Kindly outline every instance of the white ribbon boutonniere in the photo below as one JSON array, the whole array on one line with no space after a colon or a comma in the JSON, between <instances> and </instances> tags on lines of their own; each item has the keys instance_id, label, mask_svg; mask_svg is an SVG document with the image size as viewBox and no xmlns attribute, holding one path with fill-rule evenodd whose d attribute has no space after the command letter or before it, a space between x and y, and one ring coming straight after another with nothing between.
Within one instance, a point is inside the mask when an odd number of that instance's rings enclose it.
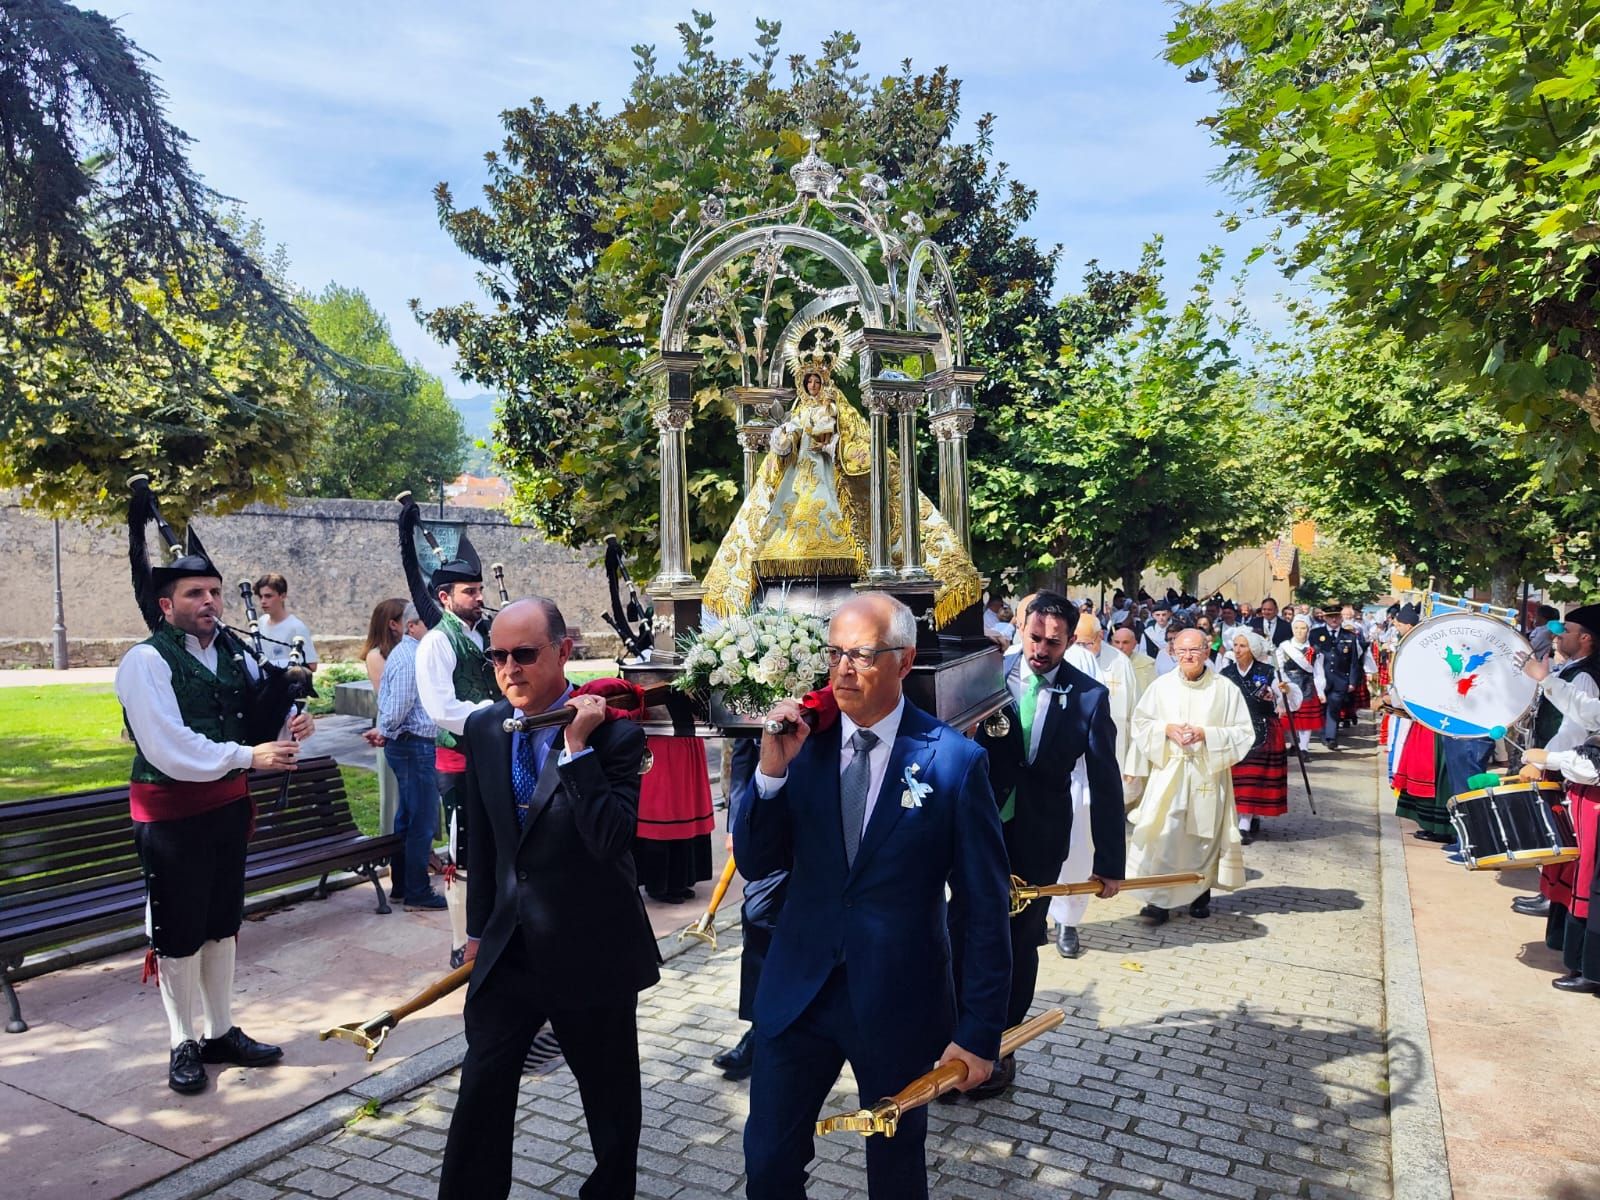
<instances>
[{"instance_id":1,"label":"white ribbon boutonniere","mask_svg":"<svg viewBox=\"0 0 1600 1200\"><path fill-rule=\"evenodd\" d=\"M931 793L931 785L920 781L916 777L920 769L918 764L913 763L907 767L903 777L906 788L902 795L901 803L903 808L922 808L922 798Z\"/></svg>"},{"instance_id":2,"label":"white ribbon boutonniere","mask_svg":"<svg viewBox=\"0 0 1600 1200\"><path fill-rule=\"evenodd\" d=\"M1066 707L1067 697L1073 690L1072 684L1057 686L1047 686L1043 690L1049 694L1054 696L1058 709L1064 711Z\"/></svg>"}]
</instances>

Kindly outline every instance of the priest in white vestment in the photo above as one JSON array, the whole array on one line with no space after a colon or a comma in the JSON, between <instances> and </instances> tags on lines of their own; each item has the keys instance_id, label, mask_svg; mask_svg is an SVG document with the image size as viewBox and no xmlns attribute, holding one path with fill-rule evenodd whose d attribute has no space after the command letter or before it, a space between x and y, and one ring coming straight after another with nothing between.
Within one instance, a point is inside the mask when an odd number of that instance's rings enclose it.
<instances>
[{"instance_id":1,"label":"priest in white vestment","mask_svg":"<svg viewBox=\"0 0 1600 1200\"><path fill-rule=\"evenodd\" d=\"M1166 922L1170 909L1189 903L1191 916L1208 917L1211 888L1234 890L1244 885L1245 873L1230 768L1251 752L1255 731L1243 696L1237 686L1206 669L1207 639L1201 630L1184 630L1174 641L1178 669L1158 678L1144 694L1132 717L1132 744L1143 757L1148 776L1140 806L1135 813L1127 864L1128 877L1195 871L1203 877L1199 884L1150 891L1141 916L1155 925Z\"/></svg>"}]
</instances>

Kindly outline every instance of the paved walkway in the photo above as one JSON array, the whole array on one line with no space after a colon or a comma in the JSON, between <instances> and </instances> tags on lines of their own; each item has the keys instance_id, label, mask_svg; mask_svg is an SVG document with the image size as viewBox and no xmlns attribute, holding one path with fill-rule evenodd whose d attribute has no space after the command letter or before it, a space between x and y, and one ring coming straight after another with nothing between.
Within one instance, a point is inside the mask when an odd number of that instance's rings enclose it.
<instances>
[{"instance_id":1,"label":"paved walkway","mask_svg":"<svg viewBox=\"0 0 1600 1200\"><path fill-rule=\"evenodd\" d=\"M1600 1076L1600 999L1556 992L1549 981L1564 971L1558 954L1544 946L1545 921L1514 913L1510 899L1538 888L1533 871L1469 872L1447 861L1437 845L1412 839L1408 820L1402 836L1452 1183L1456 1200L1580 1200L1600 1196L1600 1145L1595 1136L1600 1110L1593 1081Z\"/></svg>"},{"instance_id":2,"label":"paved walkway","mask_svg":"<svg viewBox=\"0 0 1600 1200\"><path fill-rule=\"evenodd\" d=\"M1388 1098L1411 1087L1410 1079L1387 1077L1378 837L1370 739L1365 746L1316 764L1320 818L1305 813L1296 784L1295 811L1246 852L1252 877L1249 888L1218 900L1208 922L1179 917L1157 931L1138 921L1136 896L1094 905L1083 933L1086 956L1070 963L1043 949L1040 1002L1066 1008L1067 1023L1021 1053L1020 1084L1005 1101L934 1107L929 1155L936 1198L1162 1196L1168 1200L1378 1197L1390 1195ZM672 962L640 1006L647 1104L640 1195L685 1200L742 1193L740 1137L748 1093L709 1069L708 1058L736 1038L737 939L729 934L718 952L697 948ZM215 1194L243 1200L431 1196L457 1082L454 1070L307 1144L272 1157ZM515 1172L517 1196L574 1196L590 1161L573 1079L563 1064L525 1080ZM838 1135L819 1141L812 1195L821 1200L865 1194L859 1137ZM830 1110L857 1106L844 1082L830 1099Z\"/></svg>"}]
</instances>

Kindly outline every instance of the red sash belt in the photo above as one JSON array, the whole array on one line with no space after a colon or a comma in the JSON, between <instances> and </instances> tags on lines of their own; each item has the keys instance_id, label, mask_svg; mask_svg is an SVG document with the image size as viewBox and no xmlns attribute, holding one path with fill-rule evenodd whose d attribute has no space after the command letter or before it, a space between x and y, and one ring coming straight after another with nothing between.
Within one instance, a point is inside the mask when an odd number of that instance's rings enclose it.
<instances>
[{"instance_id":1,"label":"red sash belt","mask_svg":"<svg viewBox=\"0 0 1600 1200\"><path fill-rule=\"evenodd\" d=\"M139 822L152 822L182 819L218 809L248 796L247 778L243 772L220 780L206 781L131 782L130 787L130 808L132 819Z\"/></svg>"}]
</instances>

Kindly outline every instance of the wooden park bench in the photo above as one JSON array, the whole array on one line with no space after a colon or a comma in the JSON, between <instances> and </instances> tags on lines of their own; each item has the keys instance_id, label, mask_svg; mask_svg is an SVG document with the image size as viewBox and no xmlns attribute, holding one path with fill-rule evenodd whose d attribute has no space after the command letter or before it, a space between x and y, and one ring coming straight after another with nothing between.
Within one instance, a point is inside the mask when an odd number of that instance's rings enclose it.
<instances>
[{"instance_id":1,"label":"wooden park bench","mask_svg":"<svg viewBox=\"0 0 1600 1200\"><path fill-rule=\"evenodd\" d=\"M122 786L0 804L0 983L11 1012L7 1032L26 1031L12 977L29 952L144 923L145 903L143 879L133 840L128 786ZM329 874L348 869L370 880L377 893L377 913L391 911L376 869L401 846L397 835L366 836L355 826L336 761L328 757L305 759L290 776L286 804L276 809L283 772L251 772L248 787L257 807L257 825L247 851L245 891L258 892L301 880L319 878L315 896L326 899Z\"/></svg>"}]
</instances>

